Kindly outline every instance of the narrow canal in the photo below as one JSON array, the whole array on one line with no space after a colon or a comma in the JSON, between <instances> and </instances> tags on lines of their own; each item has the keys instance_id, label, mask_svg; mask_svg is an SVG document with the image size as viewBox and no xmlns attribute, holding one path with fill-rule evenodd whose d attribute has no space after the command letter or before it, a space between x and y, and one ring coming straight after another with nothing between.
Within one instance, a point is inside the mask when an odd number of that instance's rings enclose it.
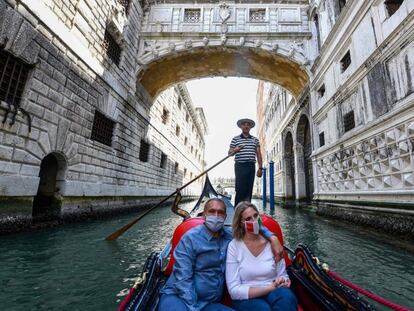
<instances>
[{"instance_id":1,"label":"narrow canal","mask_svg":"<svg viewBox=\"0 0 414 311\"><path fill-rule=\"evenodd\" d=\"M115 242L105 242L103 238L129 221L135 215L128 215L110 220L71 225L34 232L0 237L0 304L2 310L115 310L133 279L140 271L145 258L154 249L160 250L169 238L171 231L181 220L176 216L172 216L169 207L164 207L152 212ZM307 244L322 261L327 262L332 270L365 288L388 299L405 306L414 309L414 253L408 250L413 245L395 244L392 238L387 241L365 230L356 230L347 225L319 217L310 210L277 208L272 214L280 223L284 232L287 245L293 247L300 241ZM183 206L189 210L192 206L192 202ZM260 206L262 202L256 202Z\"/></svg>"}]
</instances>

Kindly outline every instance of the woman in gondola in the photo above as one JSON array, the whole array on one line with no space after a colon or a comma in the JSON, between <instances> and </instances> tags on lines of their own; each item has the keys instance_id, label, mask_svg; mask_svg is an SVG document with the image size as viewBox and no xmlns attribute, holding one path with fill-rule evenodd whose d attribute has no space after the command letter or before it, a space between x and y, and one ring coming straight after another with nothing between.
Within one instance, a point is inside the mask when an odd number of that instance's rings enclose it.
<instances>
[{"instance_id":1,"label":"woman in gondola","mask_svg":"<svg viewBox=\"0 0 414 311\"><path fill-rule=\"evenodd\" d=\"M248 202L240 202L236 207L232 223L234 239L230 243L227 250L226 271L226 277L227 287L233 302L233 307L237 310L285 310L283 311L297 310L297 300L290 288L290 281L286 271L285 261L283 259L278 262L276 262L271 250L269 242L259 234L261 222L258 210L255 205Z\"/></svg>"}]
</instances>

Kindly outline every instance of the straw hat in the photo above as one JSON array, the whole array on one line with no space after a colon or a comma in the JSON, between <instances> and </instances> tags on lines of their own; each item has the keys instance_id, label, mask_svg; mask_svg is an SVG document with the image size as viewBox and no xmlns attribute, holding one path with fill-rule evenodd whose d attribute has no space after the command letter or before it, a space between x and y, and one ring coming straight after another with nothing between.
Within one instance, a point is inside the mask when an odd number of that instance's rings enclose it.
<instances>
[{"instance_id":1,"label":"straw hat","mask_svg":"<svg viewBox=\"0 0 414 311\"><path fill-rule=\"evenodd\" d=\"M244 118L237 121L237 125L240 129L242 125L242 124L246 122L250 124L250 125L252 129L255 125L255 122L253 120L246 118Z\"/></svg>"}]
</instances>

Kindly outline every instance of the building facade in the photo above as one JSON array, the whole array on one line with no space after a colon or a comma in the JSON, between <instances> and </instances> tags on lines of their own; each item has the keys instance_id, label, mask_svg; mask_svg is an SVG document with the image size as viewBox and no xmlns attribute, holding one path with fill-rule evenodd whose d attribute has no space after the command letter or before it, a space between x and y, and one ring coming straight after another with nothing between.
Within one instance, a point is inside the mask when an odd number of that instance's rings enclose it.
<instances>
[{"instance_id":1,"label":"building facade","mask_svg":"<svg viewBox=\"0 0 414 311\"><path fill-rule=\"evenodd\" d=\"M266 139L268 144L267 161L272 160L276 163L276 195L285 198L376 204L395 205L411 205L414 201L414 131L414 99L413 94L414 52L414 1L351 1L323 0L310 2L308 13L312 37L307 46L307 54L311 62L309 83L300 96L290 103L270 95L286 92L277 86L270 86L267 93L262 91L267 110L265 124L269 129ZM273 115L273 111L284 105L288 106L284 113Z\"/></svg>"},{"instance_id":2,"label":"building facade","mask_svg":"<svg viewBox=\"0 0 414 311\"><path fill-rule=\"evenodd\" d=\"M133 207L151 202L152 198L169 194L204 169L204 137L207 127L203 111L193 106L184 84L179 84L165 91L155 101L136 85L136 75L139 65L139 35L143 14L139 1L58 1L29 0L20 2L0 0L0 131L0 226L3 231L28 225L35 219L44 217L69 218ZM198 194L202 186L194 184L183 194Z\"/></svg>"}]
</instances>

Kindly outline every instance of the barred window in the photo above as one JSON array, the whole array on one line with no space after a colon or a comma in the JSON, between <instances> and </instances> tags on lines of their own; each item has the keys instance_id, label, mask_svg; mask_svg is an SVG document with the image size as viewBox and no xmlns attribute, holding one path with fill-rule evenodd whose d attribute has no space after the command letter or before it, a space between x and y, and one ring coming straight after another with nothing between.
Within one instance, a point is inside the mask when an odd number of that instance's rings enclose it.
<instances>
[{"instance_id":1,"label":"barred window","mask_svg":"<svg viewBox=\"0 0 414 311\"><path fill-rule=\"evenodd\" d=\"M139 160L143 162L148 162L149 153L150 145L150 144L145 141L146 140L141 139L139 155Z\"/></svg>"},{"instance_id":2,"label":"barred window","mask_svg":"<svg viewBox=\"0 0 414 311\"><path fill-rule=\"evenodd\" d=\"M201 19L201 9L184 9L184 22L187 23L199 23Z\"/></svg>"},{"instance_id":3,"label":"barred window","mask_svg":"<svg viewBox=\"0 0 414 311\"><path fill-rule=\"evenodd\" d=\"M175 162L174 169L174 174L177 174L179 169L179 165L178 162Z\"/></svg>"},{"instance_id":4,"label":"barred window","mask_svg":"<svg viewBox=\"0 0 414 311\"><path fill-rule=\"evenodd\" d=\"M118 44L112 34L107 30L105 30L103 48L107 56L118 66L120 61L121 49L120 45Z\"/></svg>"},{"instance_id":5,"label":"barred window","mask_svg":"<svg viewBox=\"0 0 414 311\"><path fill-rule=\"evenodd\" d=\"M353 110L343 116L344 126L344 131L346 132L354 128L355 127L355 123L354 112Z\"/></svg>"},{"instance_id":6,"label":"barred window","mask_svg":"<svg viewBox=\"0 0 414 311\"><path fill-rule=\"evenodd\" d=\"M18 105L20 102L30 69L30 66L26 64L20 60L9 53L4 51L0 51L0 100L13 104Z\"/></svg>"},{"instance_id":7,"label":"barred window","mask_svg":"<svg viewBox=\"0 0 414 311\"><path fill-rule=\"evenodd\" d=\"M387 0L383 2L385 3L384 4L386 9L389 17L393 15L400 7L404 1L405 0Z\"/></svg>"},{"instance_id":8,"label":"barred window","mask_svg":"<svg viewBox=\"0 0 414 311\"><path fill-rule=\"evenodd\" d=\"M112 142L113 131L115 123L115 122L110 119L100 112L96 110L95 112L92 130L91 137L91 139L99 142L104 144L108 146L111 146Z\"/></svg>"},{"instance_id":9,"label":"barred window","mask_svg":"<svg viewBox=\"0 0 414 311\"><path fill-rule=\"evenodd\" d=\"M168 110L164 108L163 111L162 116L161 114L162 123L165 124L166 124L169 118L169 112Z\"/></svg>"},{"instance_id":10,"label":"barred window","mask_svg":"<svg viewBox=\"0 0 414 311\"><path fill-rule=\"evenodd\" d=\"M167 164L167 155L163 153L161 153L160 165L160 169L161 168L165 169Z\"/></svg>"},{"instance_id":11,"label":"barred window","mask_svg":"<svg viewBox=\"0 0 414 311\"><path fill-rule=\"evenodd\" d=\"M318 98L323 98L325 93L325 86L324 84L318 89L317 94L318 92Z\"/></svg>"},{"instance_id":12,"label":"barred window","mask_svg":"<svg viewBox=\"0 0 414 311\"><path fill-rule=\"evenodd\" d=\"M347 51L347 52L341 60L340 62L341 66L341 71L342 73L350 66L351 62L351 58L350 51Z\"/></svg>"},{"instance_id":13,"label":"barred window","mask_svg":"<svg viewBox=\"0 0 414 311\"><path fill-rule=\"evenodd\" d=\"M249 22L257 23L264 22L265 22L266 9L250 9L249 12Z\"/></svg>"},{"instance_id":14,"label":"barred window","mask_svg":"<svg viewBox=\"0 0 414 311\"><path fill-rule=\"evenodd\" d=\"M130 0L117 0L120 5L122 6L124 14L125 14L125 16L127 15L129 10Z\"/></svg>"},{"instance_id":15,"label":"barred window","mask_svg":"<svg viewBox=\"0 0 414 311\"><path fill-rule=\"evenodd\" d=\"M321 147L325 145L325 141L324 132L320 132L322 133L319 133L319 146Z\"/></svg>"}]
</instances>

